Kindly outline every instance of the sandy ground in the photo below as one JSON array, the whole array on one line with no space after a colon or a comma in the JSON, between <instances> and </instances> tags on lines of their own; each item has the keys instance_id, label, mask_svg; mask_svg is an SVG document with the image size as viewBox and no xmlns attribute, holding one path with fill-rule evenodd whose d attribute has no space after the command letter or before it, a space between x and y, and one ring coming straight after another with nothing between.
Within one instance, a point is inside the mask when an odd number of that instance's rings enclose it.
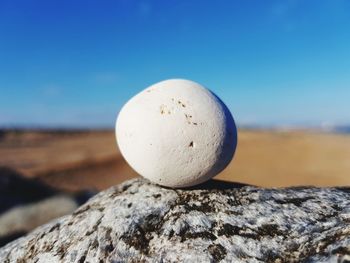
<instances>
[{"instance_id":1,"label":"sandy ground","mask_svg":"<svg viewBox=\"0 0 350 263\"><path fill-rule=\"evenodd\" d=\"M346 186L350 186L350 135L331 134L303 132L264 132L244 131L239 133L239 141L236 156L229 166L219 177L226 180L242 182L264 186L281 186L304 185L327 186L337 186L341 185Z\"/></svg>"},{"instance_id":2,"label":"sandy ground","mask_svg":"<svg viewBox=\"0 0 350 263\"><path fill-rule=\"evenodd\" d=\"M243 131L239 131L239 142L235 157L227 169L217 177L226 180L264 186L276 186L306 185L327 186L350 186L350 135L342 135L302 132ZM101 190L137 175L126 163L121 156L116 145L113 131L97 131L93 132L57 132L53 133L21 132L3 134L0 138L0 166L7 166L15 169L28 177L36 177L53 186L70 191L89 188Z\"/></svg>"}]
</instances>

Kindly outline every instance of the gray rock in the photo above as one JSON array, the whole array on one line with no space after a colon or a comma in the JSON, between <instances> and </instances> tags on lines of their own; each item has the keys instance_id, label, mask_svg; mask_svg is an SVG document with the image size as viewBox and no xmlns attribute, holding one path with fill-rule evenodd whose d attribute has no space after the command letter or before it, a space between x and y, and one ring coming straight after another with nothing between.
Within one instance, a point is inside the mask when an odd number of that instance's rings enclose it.
<instances>
[{"instance_id":1,"label":"gray rock","mask_svg":"<svg viewBox=\"0 0 350 263\"><path fill-rule=\"evenodd\" d=\"M0 262L159 262L340 262L347 262L350 258L350 188L316 188L306 187L279 189L268 189L211 181L194 189L176 190L159 187L141 179L134 179L100 193L78 209L71 215L63 217L35 230L28 235L9 244L0 250Z\"/></svg>"}]
</instances>

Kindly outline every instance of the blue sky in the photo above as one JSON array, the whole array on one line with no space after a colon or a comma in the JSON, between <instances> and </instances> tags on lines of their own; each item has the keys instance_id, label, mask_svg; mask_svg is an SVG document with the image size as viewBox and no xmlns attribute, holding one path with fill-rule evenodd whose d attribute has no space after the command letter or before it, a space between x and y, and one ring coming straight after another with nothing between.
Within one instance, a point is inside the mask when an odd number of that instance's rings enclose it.
<instances>
[{"instance_id":1,"label":"blue sky","mask_svg":"<svg viewBox=\"0 0 350 263\"><path fill-rule=\"evenodd\" d=\"M130 97L151 84L169 78L187 78L198 82L210 88L228 105L239 125L255 124L264 125L309 125L350 123L350 0L271 1L267 0L215 1L180 0L154 1L115 0L108 1L70 0L33 1L1 0L0 8L0 126L17 125L95 127L113 127L116 115L122 106Z\"/></svg>"}]
</instances>

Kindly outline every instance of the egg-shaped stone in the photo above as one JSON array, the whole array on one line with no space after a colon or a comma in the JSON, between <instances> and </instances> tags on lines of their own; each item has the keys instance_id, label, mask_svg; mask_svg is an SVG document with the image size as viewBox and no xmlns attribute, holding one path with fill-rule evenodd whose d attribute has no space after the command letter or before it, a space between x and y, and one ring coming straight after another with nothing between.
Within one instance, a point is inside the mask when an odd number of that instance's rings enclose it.
<instances>
[{"instance_id":1,"label":"egg-shaped stone","mask_svg":"<svg viewBox=\"0 0 350 263\"><path fill-rule=\"evenodd\" d=\"M228 165L234 154L237 143L237 130L231 113L222 101L212 92L195 82L182 79L170 79L152 85L131 98L122 108L117 118L116 125L116 137L119 148L124 158L137 173L153 182L164 186L176 188L192 186L204 182L216 175Z\"/></svg>"}]
</instances>

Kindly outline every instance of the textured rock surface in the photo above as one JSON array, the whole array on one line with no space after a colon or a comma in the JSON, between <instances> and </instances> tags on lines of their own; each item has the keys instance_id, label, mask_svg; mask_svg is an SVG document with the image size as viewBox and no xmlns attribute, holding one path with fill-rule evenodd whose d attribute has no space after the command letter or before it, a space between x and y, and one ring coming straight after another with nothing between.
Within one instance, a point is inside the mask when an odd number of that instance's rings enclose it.
<instances>
[{"instance_id":1,"label":"textured rock surface","mask_svg":"<svg viewBox=\"0 0 350 263\"><path fill-rule=\"evenodd\" d=\"M313 262L345 262L350 259L350 188L310 188L266 189L211 181L197 189L177 190L162 188L141 179L135 179L100 193L73 213L39 228L25 237L16 240L0 250L0 262L159 262L298 262L302 261Z\"/></svg>"}]
</instances>

